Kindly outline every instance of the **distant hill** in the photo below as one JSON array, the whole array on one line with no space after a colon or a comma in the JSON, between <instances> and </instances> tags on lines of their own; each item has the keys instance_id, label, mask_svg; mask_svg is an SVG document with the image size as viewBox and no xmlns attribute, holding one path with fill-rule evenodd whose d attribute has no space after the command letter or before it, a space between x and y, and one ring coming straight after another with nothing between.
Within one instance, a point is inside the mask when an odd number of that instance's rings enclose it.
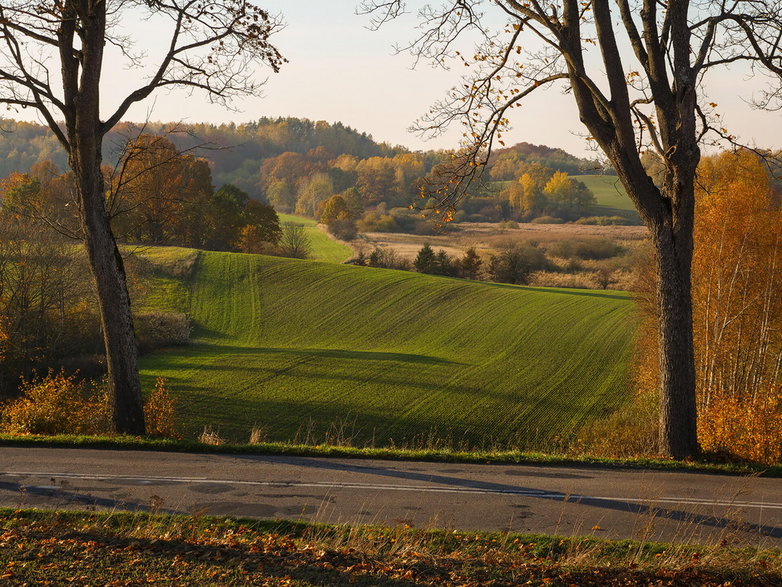
<instances>
[{"instance_id":1,"label":"distant hill","mask_svg":"<svg viewBox=\"0 0 782 587\"><path fill-rule=\"evenodd\" d=\"M154 122L143 126L133 123L121 123L105 138L103 155L105 163L113 165L119 156L123 142L143 132L153 134L166 134L180 150L198 148L195 152L211 161L214 184L232 183L253 195L257 195L261 161L288 151L302 153L321 147L336 156L345 153L361 158L377 156L392 156L407 149L376 142L372 137L342 124L296 118L262 118L255 122L244 124L179 124ZM67 159L63 150L48 128L38 124L5 119L0 124L0 177L4 177L14 171L25 172L38 161L50 159L62 170L66 169Z\"/></svg>"},{"instance_id":2,"label":"distant hill","mask_svg":"<svg viewBox=\"0 0 782 587\"><path fill-rule=\"evenodd\" d=\"M595 173L601 167L596 161L574 156L560 148L531 144L524 141L507 148L493 150L489 165L505 154L516 153L520 160L530 163L534 162L556 170L566 172L571 175Z\"/></svg>"},{"instance_id":3,"label":"distant hill","mask_svg":"<svg viewBox=\"0 0 782 587\"><path fill-rule=\"evenodd\" d=\"M228 439L246 441L253 425L263 429L271 440L292 440L298 431L300 440L320 441L330 428L357 443L373 442L380 446L428 438L450 440L454 445L543 448L570 436L586 423L606 416L629 399L628 364L635 330L634 305L628 293L532 288L458 280L406 272L250 255L159 248L148 253L176 267L176 255L197 255L191 275L177 277L179 288L170 283L149 287L159 307L188 312L195 327L191 344L146 355L141 362L145 388L150 389L156 376L167 376L183 418L181 432L191 438L209 424Z\"/></svg>"}]
</instances>

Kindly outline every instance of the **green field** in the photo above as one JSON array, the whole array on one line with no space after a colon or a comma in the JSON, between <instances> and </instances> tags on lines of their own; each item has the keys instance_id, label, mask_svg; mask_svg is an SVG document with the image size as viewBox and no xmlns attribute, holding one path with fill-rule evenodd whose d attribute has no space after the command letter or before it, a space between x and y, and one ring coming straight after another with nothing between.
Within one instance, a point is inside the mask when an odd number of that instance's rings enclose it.
<instances>
[{"instance_id":1,"label":"green field","mask_svg":"<svg viewBox=\"0 0 782 587\"><path fill-rule=\"evenodd\" d=\"M143 384L149 390L155 376L166 376L174 389L183 418L182 434L191 437L210 424L229 440L245 442L254 424L266 428L270 440L291 440L299 430L299 440L320 440L330 425L347 425L345 436L357 443L397 444L430 434L459 444L534 447L571 434L585 422L605 415L626 400L627 365L634 328L633 305L627 293L539 289L473 282L396 271L230 253L198 252L190 274L177 286L173 276L161 279L155 305L187 312L194 322L193 344L148 355L142 359ZM164 254L166 263L189 252L179 249Z\"/></svg>"},{"instance_id":2,"label":"green field","mask_svg":"<svg viewBox=\"0 0 782 587\"><path fill-rule=\"evenodd\" d=\"M317 222L313 219L299 216L278 213L280 223L289 222L293 222L304 226L307 234L310 238L312 245L311 259L333 263L342 263L353 256L353 251L347 246L330 238L326 233L317 226Z\"/></svg>"},{"instance_id":3,"label":"green field","mask_svg":"<svg viewBox=\"0 0 782 587\"><path fill-rule=\"evenodd\" d=\"M580 175L572 177L582 182L593 192L597 200L597 204L594 208L595 215L606 216L619 215L638 221L639 217L633 203L627 195L617 176L599 175Z\"/></svg>"}]
</instances>

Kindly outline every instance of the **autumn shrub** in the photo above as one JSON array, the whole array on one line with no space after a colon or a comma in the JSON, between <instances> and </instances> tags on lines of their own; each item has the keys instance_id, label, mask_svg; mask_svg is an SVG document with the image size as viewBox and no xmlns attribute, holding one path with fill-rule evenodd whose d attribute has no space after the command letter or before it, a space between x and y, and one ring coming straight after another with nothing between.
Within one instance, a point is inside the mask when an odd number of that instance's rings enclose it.
<instances>
[{"instance_id":1,"label":"autumn shrub","mask_svg":"<svg viewBox=\"0 0 782 587\"><path fill-rule=\"evenodd\" d=\"M134 323L137 339L141 352L147 352L161 347L185 344L189 341L191 329L189 320L185 314L174 312L151 311L135 314Z\"/></svg>"},{"instance_id":2,"label":"autumn shrub","mask_svg":"<svg viewBox=\"0 0 782 587\"><path fill-rule=\"evenodd\" d=\"M74 375L67 375L63 372L55 373L50 371L45 377L35 377L30 380L23 381L20 387L21 397L6 404L0 413L0 421L5 431L14 434L103 434L111 431L111 410L108 392L105 386L86 380L80 380Z\"/></svg>"},{"instance_id":3,"label":"autumn shrub","mask_svg":"<svg viewBox=\"0 0 782 587\"><path fill-rule=\"evenodd\" d=\"M175 432L176 416L175 404L166 379L162 377L157 377L154 389L148 395L144 403L144 416L148 435L171 438L179 438Z\"/></svg>"},{"instance_id":4,"label":"autumn shrub","mask_svg":"<svg viewBox=\"0 0 782 587\"><path fill-rule=\"evenodd\" d=\"M774 389L753 398L743 399L716 392L711 402L700 414L698 433L702 448L706 452L728 455L738 455L748 460L769 464L782 463L782 386L778 386Z\"/></svg>"}]
</instances>

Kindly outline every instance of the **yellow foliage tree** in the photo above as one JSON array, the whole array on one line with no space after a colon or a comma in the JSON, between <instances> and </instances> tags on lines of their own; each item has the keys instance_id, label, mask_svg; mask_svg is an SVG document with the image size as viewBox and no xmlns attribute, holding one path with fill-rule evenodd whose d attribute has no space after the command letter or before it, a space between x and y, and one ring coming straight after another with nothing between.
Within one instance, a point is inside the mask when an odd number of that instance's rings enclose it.
<instances>
[{"instance_id":1,"label":"yellow foliage tree","mask_svg":"<svg viewBox=\"0 0 782 587\"><path fill-rule=\"evenodd\" d=\"M754 154L745 151L704 158L699 168L695 220L695 247L693 259L693 319L698 417L698 437L703 450L766 463L776 463L782 459L782 251L782 211L777 203L766 168ZM655 352L657 335L652 262L641 270L640 307L647 317L639 335L637 381L639 388L653 390L659 375L659 362Z\"/></svg>"},{"instance_id":2,"label":"yellow foliage tree","mask_svg":"<svg viewBox=\"0 0 782 587\"><path fill-rule=\"evenodd\" d=\"M780 370L782 366L782 212L776 204L766 167L747 150L704 159L699 170L699 189L696 202L695 247L693 262L693 318L695 339L700 441L705 450L729 452L754 460L779 461L782 456L782 397L780 389Z\"/></svg>"}]
</instances>

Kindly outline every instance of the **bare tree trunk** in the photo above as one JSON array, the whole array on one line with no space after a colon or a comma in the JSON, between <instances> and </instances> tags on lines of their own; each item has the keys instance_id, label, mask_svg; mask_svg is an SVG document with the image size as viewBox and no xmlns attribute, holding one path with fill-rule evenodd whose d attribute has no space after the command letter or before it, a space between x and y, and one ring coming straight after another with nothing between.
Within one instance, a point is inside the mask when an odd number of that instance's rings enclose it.
<instances>
[{"instance_id":1,"label":"bare tree trunk","mask_svg":"<svg viewBox=\"0 0 782 587\"><path fill-rule=\"evenodd\" d=\"M677 231L667 222L652 232L659 275L657 297L659 324L660 382L660 449L663 454L679 459L698 455L693 339L691 281L692 245L692 230Z\"/></svg>"},{"instance_id":2,"label":"bare tree trunk","mask_svg":"<svg viewBox=\"0 0 782 587\"><path fill-rule=\"evenodd\" d=\"M90 264L97 288L99 308L104 340L115 430L120 433L141 435L145 433L145 427L138 372L138 353L123 262L111 229L106 208L104 182L101 171L103 127L100 121L100 82L106 26L105 2L92 1L83 4L69 3L68 8L74 16L79 13L85 26L81 32L83 48L76 54L72 51L75 19L66 20L59 35L68 41L62 44L64 94L69 107L66 112L66 132L68 137L70 164L75 176L81 208L81 221Z\"/></svg>"},{"instance_id":3,"label":"bare tree trunk","mask_svg":"<svg viewBox=\"0 0 782 587\"><path fill-rule=\"evenodd\" d=\"M100 168L100 149L85 149L93 152L83 159L77 153L83 145L77 144L72 155L73 170L77 170L77 181L82 208L82 220L86 245L92 273L97 287L99 309L105 348L114 426L118 433L141 435L145 433L145 428L138 372L138 354L131 314L130 298L127 287L124 265L109 223L104 201L104 184Z\"/></svg>"}]
</instances>

